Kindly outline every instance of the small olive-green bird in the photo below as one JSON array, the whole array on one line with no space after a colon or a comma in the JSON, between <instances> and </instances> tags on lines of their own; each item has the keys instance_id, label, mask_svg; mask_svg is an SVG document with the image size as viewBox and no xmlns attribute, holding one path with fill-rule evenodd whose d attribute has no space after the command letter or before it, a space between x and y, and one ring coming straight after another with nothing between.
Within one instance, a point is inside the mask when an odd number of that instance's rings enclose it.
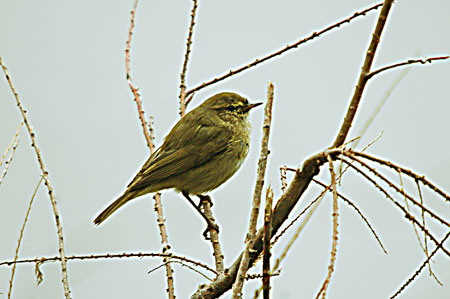
<instances>
[{"instance_id":1,"label":"small olive-green bird","mask_svg":"<svg viewBox=\"0 0 450 299\"><path fill-rule=\"evenodd\" d=\"M130 200L145 194L172 188L184 195L211 225L207 218L193 202L188 195L201 195L218 187L230 178L240 167L248 154L251 126L248 120L249 110L263 103L250 104L247 99L235 93L223 92L213 96L181 118L165 138L163 144L148 159L128 186L125 192L102 212L98 216L93 222L98 225L103 222L112 214Z\"/></svg>"}]
</instances>

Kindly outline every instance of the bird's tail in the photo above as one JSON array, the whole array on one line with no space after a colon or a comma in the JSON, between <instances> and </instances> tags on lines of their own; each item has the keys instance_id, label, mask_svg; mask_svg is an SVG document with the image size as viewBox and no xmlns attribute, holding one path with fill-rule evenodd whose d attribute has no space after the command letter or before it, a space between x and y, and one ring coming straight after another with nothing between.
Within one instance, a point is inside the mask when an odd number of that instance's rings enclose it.
<instances>
[{"instance_id":1,"label":"bird's tail","mask_svg":"<svg viewBox=\"0 0 450 299\"><path fill-rule=\"evenodd\" d=\"M93 220L94 224L98 225L102 223L104 221L112 214L130 200L138 196L135 192L125 192L124 194L117 199L111 204Z\"/></svg>"}]
</instances>

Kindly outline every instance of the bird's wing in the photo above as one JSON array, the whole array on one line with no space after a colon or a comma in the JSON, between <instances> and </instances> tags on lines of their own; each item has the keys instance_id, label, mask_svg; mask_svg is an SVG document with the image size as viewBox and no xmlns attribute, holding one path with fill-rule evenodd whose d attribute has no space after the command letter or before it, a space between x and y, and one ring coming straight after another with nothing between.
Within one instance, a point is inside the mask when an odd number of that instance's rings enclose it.
<instances>
[{"instance_id":1,"label":"bird's wing","mask_svg":"<svg viewBox=\"0 0 450 299\"><path fill-rule=\"evenodd\" d=\"M177 147L173 145L170 134L161 148L150 157L133 180L129 185L130 191L144 188L158 181L163 180L175 175L180 174L196 166L201 165L211 160L216 156L224 152L228 147L228 139L222 137L228 135L224 131L226 128L214 126L203 126L192 127L188 130L195 130L194 134L187 133L183 138L190 135L191 139L180 142L176 142Z\"/></svg>"}]
</instances>

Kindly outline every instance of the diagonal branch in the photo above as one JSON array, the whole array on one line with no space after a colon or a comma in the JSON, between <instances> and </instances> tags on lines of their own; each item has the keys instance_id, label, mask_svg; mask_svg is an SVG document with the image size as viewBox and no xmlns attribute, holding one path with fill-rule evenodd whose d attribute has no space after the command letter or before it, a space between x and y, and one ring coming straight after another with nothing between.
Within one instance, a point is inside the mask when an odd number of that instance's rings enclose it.
<instances>
[{"instance_id":1,"label":"diagonal branch","mask_svg":"<svg viewBox=\"0 0 450 299\"><path fill-rule=\"evenodd\" d=\"M348 154L359 156L365 159L370 160L377 163L400 171L410 177L411 177L420 182L438 194L442 197L446 199L446 201L450 202L450 196L431 182L425 178L425 176L417 174L414 172L389 161L386 161L376 157L370 155L366 153L359 152L348 150L343 154L350 153Z\"/></svg>"},{"instance_id":2,"label":"diagonal branch","mask_svg":"<svg viewBox=\"0 0 450 299\"><path fill-rule=\"evenodd\" d=\"M365 16L367 13L377 9L383 4L379 3L360 12L356 12L351 16L345 19L323 29L317 32L313 32L313 34L294 43L286 46L286 47L261 58L257 58L252 62L246 65L230 71L225 74L203 83L191 89L186 92L186 97L208 86L228 78L241 72L249 69L253 67L271 59L288 51L296 48L300 45L307 42L312 40L317 37L327 32L340 27L340 26L350 22L354 19L361 16ZM185 103L188 104L188 102Z\"/></svg>"},{"instance_id":3,"label":"diagonal branch","mask_svg":"<svg viewBox=\"0 0 450 299\"><path fill-rule=\"evenodd\" d=\"M369 74L382 33L391 7L394 1L392 0L386 0L383 4L375 29L372 35L372 39L368 48L363 66L362 67L359 79L345 117L336 139L331 147L334 148L341 146L345 141L350 129L357 111L358 106L361 100L366 83L369 79L367 75Z\"/></svg>"},{"instance_id":4,"label":"diagonal branch","mask_svg":"<svg viewBox=\"0 0 450 299\"><path fill-rule=\"evenodd\" d=\"M291 183L285 192L278 201L273 211L272 224L272 235L276 234L278 230L288 217L290 213L297 203L301 196L307 189L313 177L318 173L319 169L327 160L326 156L330 154L334 157L338 155L339 151L326 151L312 156L303 163L302 167L297 170ZM191 298L216 298L220 296L231 288L236 278L243 254L241 254L235 261L230 268L226 270L224 274L219 274L217 278L212 282L202 287L193 294ZM263 228L257 231L254 241L254 245L251 251L249 265L252 265L262 251L263 247Z\"/></svg>"}]
</instances>

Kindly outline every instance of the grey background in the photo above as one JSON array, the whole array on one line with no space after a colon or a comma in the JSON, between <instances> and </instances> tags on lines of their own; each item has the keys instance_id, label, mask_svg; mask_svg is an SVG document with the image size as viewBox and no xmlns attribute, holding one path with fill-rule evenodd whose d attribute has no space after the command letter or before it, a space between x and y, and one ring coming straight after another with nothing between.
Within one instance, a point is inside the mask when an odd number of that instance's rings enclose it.
<instances>
[{"instance_id":1,"label":"grey background","mask_svg":"<svg viewBox=\"0 0 450 299\"><path fill-rule=\"evenodd\" d=\"M67 255L131 252L158 252L161 247L151 195L135 200L98 228L93 226L92 219L124 189L148 155L132 96L125 79L124 52L133 1L17 1L2 1L0 13L0 51L34 127L55 190L63 225ZM329 146L336 134L353 89L378 12L372 13L276 59L197 93L191 108L216 92L227 90L239 92L254 101L265 99L267 80L276 83L276 95L270 148L272 152L266 178L280 196L279 167L285 164L294 168L309 156ZM373 1L200 1L187 82L189 88L278 49L373 4ZM410 225L394 206L364 181L350 174L339 189L356 203L369 219L381 237L389 253L385 255L357 214L340 201L338 260L327 298L385 298L391 295L425 259ZM425 175L449 192L450 64L445 62L414 67L399 85L362 142L366 144L384 130L384 135L369 151L374 154L391 160ZM192 1L140 1L132 50L133 78L141 93L146 113L154 117L157 145L178 119L178 85ZM450 1L396 1L374 64L375 68L420 55L442 55L450 53ZM120 260L68 262L72 298L164 298L166 285L163 269L148 276L147 271L161 263L155 259L124 259ZM327 196L282 265L282 276L273 279L273 298L310 298L315 296L326 274L331 244L331 199ZM254 127L250 155L240 171L228 182L212 193L216 218L220 224L226 266L231 263L242 249L246 230L259 150L263 109L255 109L250 117ZM12 260L29 199L41 175L27 133L22 128L20 145L0 190L0 261ZM169 238L174 253L212 264L211 247L200 237L205 225L183 198L171 190L162 194ZM54 220L46 190L42 185L33 205L19 257L56 256L58 251ZM45 280L39 287L35 285L34 264L21 265L17 269L13 293L14 298L63 298L59 263L41 266ZM402 298L449 298L450 262L441 252L434 259L433 268L445 286L439 287L426 271L405 291ZM3 153L22 119L6 82L3 78L0 83L0 149ZM383 73L369 83L354 128L354 136L388 86L401 70ZM186 268L174 265L177 298L187 298L204 279ZM424 192L426 203L446 218L450 218L448 203L428 192ZM11 268L1 266L0 271L0 298L6 298ZM252 281L245 286L245 296L249 298L260 282ZM302 201L302 207L316 195L319 189L313 186ZM274 249L274 258L279 255L292 231ZM428 221L439 238L447 232L442 227ZM322 178L328 177L324 166Z\"/></svg>"}]
</instances>

